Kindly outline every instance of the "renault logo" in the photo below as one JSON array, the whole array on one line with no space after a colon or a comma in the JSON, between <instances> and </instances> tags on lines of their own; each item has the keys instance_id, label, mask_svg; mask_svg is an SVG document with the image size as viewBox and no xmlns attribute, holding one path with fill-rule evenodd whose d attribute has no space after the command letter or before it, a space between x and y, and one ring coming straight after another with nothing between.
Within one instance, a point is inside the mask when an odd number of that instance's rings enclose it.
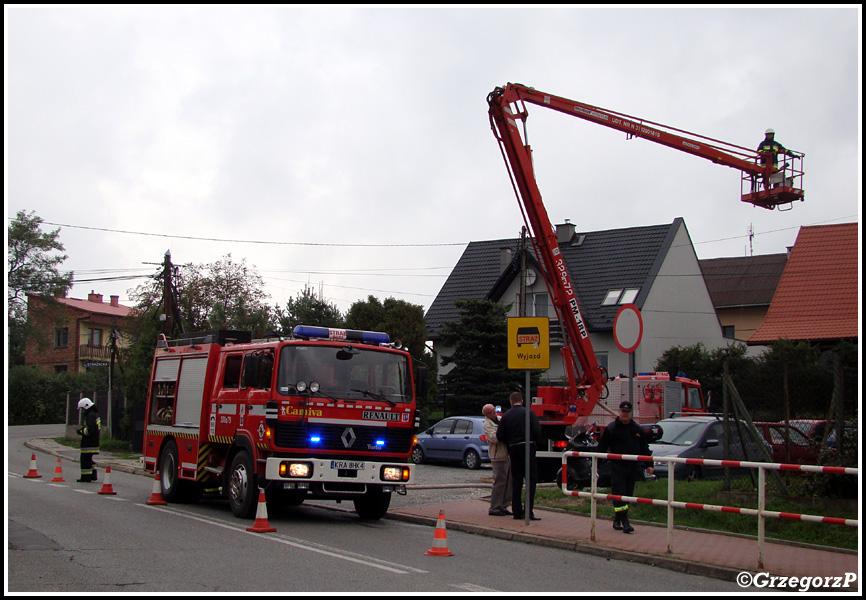
<instances>
[{"instance_id":1,"label":"renault logo","mask_svg":"<svg viewBox=\"0 0 866 600\"><path fill-rule=\"evenodd\" d=\"M349 448L352 446L357 438L352 428L348 427L343 433L341 437L344 447Z\"/></svg>"}]
</instances>

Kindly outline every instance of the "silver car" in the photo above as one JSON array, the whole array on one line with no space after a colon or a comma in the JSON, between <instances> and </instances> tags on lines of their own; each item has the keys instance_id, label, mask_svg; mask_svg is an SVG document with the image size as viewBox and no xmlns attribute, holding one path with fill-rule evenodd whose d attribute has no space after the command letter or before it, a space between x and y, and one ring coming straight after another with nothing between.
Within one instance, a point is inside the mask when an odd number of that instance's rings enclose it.
<instances>
[{"instance_id":1,"label":"silver car","mask_svg":"<svg viewBox=\"0 0 866 600\"><path fill-rule=\"evenodd\" d=\"M762 463L765 459L758 444L747 438L745 449L739 438L736 425L732 423L731 432L732 439L730 453L725 453L725 444L724 425L721 419L711 416L691 416L661 420L658 424L662 429L663 433L660 439L649 447L654 457L669 456L673 457L721 460L746 460ZM674 463L674 475L676 479L694 480L699 479L716 479L724 476L724 466L693 465ZM657 460L653 462L656 477L668 477L669 463ZM740 476L745 474L748 470L740 468L731 468L731 476ZM745 432L745 424L741 425Z\"/></svg>"},{"instance_id":2,"label":"silver car","mask_svg":"<svg viewBox=\"0 0 866 600\"><path fill-rule=\"evenodd\" d=\"M414 463L419 464L427 460L461 462L469 469L478 469L482 463L489 463L488 444L483 432L484 417L470 416L455 416L444 419L422 433L416 435L417 440L412 452L412 459Z\"/></svg>"}]
</instances>

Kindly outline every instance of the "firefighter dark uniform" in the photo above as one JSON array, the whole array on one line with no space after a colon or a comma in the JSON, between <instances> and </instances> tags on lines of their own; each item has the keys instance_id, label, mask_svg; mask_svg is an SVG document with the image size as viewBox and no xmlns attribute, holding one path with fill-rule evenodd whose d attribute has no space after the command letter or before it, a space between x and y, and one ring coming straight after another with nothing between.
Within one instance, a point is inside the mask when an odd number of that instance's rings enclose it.
<instances>
[{"instance_id":1,"label":"firefighter dark uniform","mask_svg":"<svg viewBox=\"0 0 866 600\"><path fill-rule=\"evenodd\" d=\"M88 398L84 398L79 401L78 407L83 411L83 426L76 431L82 436L80 452L80 469L81 475L77 482L97 482L97 473L94 467L94 456L99 453L99 444L101 425L101 420L96 405Z\"/></svg>"},{"instance_id":2,"label":"firefighter dark uniform","mask_svg":"<svg viewBox=\"0 0 866 600\"><path fill-rule=\"evenodd\" d=\"M789 151L780 143L774 139L774 130L770 128L766 130L764 140L757 146L757 152L761 154L760 163L762 166L767 164L765 158L768 153L772 153L772 165L775 167L778 163L778 155L783 154L794 158L795 154Z\"/></svg>"},{"instance_id":3,"label":"firefighter dark uniform","mask_svg":"<svg viewBox=\"0 0 866 600\"><path fill-rule=\"evenodd\" d=\"M598 448L598 452L618 454L645 455L651 455L646 435L638 424L631 419L632 405L626 401L620 404L621 416L610 423L603 431ZM635 483L641 476L642 469L652 467L652 463L646 464L633 461L611 460L610 466L611 494L622 496L633 496ZM616 500L614 504L614 529L621 530L625 533L630 533L635 530L630 524L628 518L629 503ZM629 413L628 423L624 423L620 420L623 412Z\"/></svg>"}]
</instances>

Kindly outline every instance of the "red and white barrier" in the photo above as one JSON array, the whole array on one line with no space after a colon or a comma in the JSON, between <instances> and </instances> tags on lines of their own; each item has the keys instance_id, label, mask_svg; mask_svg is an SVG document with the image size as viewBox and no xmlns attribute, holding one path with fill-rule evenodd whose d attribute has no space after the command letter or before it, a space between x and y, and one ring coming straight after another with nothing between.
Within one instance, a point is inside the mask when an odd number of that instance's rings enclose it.
<instances>
[{"instance_id":1,"label":"red and white barrier","mask_svg":"<svg viewBox=\"0 0 866 600\"><path fill-rule=\"evenodd\" d=\"M651 504L668 508L668 553L672 552L673 519L674 509L681 508L738 514L758 517L758 568L764 568L764 524L766 517L858 527L859 523L857 519L846 519L831 517L771 511L765 510L766 486L766 471L771 470L853 475L859 475L859 468L757 462L639 455L630 455L577 451L570 451L562 453L562 490L564 494L592 499L590 539L595 541L596 500L616 500L630 503ZM758 508L756 509L674 501L674 464L714 466L758 469ZM619 460L642 462L668 462L668 499L656 499L596 493L598 459ZM592 486L590 492L567 490L567 461L569 457L592 458Z\"/></svg>"}]
</instances>

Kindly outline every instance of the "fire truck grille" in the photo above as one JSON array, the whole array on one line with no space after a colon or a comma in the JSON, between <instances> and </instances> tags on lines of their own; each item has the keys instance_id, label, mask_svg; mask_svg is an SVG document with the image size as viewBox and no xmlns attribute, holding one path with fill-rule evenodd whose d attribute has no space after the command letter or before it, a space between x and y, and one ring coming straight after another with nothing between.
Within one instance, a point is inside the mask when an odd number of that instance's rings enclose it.
<instances>
[{"instance_id":1,"label":"fire truck grille","mask_svg":"<svg viewBox=\"0 0 866 600\"><path fill-rule=\"evenodd\" d=\"M316 448L324 450L351 451L364 451L380 449L389 453L408 453L411 447L413 435L412 428L368 427L349 425L305 424L286 422L278 422L275 432L274 441L276 446L284 448ZM310 440L318 437L318 441Z\"/></svg>"}]
</instances>

